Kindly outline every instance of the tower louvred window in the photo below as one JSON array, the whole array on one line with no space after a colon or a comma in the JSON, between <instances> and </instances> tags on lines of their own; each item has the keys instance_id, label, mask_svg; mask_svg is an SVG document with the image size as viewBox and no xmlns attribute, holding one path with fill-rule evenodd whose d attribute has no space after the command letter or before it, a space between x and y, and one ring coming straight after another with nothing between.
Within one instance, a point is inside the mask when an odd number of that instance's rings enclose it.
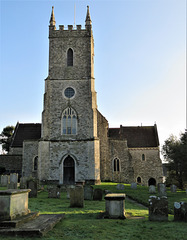
<instances>
[{"instance_id":1,"label":"tower louvred window","mask_svg":"<svg viewBox=\"0 0 187 240\"><path fill-rule=\"evenodd\" d=\"M70 48L69 47L67 54L67 66L73 66L73 50Z\"/></svg>"},{"instance_id":2,"label":"tower louvred window","mask_svg":"<svg viewBox=\"0 0 187 240\"><path fill-rule=\"evenodd\" d=\"M69 107L63 111L62 116L62 134L66 135L71 134L75 134L73 135L77 134L77 116L75 110L73 110L73 109Z\"/></svg>"}]
</instances>

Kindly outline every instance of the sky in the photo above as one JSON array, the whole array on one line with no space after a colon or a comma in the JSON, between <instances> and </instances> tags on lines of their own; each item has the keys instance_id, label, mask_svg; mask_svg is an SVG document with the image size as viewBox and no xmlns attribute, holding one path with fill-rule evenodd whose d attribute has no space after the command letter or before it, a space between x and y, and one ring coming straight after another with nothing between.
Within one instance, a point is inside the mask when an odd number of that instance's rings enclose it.
<instances>
[{"instance_id":1,"label":"sky","mask_svg":"<svg viewBox=\"0 0 187 240\"><path fill-rule=\"evenodd\" d=\"M0 132L8 125L16 125L17 121L21 123L40 123L43 106L44 80L48 75L48 54L49 50L48 35L48 29L52 6L54 7L57 30L59 25L73 25L75 15L75 24L81 24L84 28L87 6L89 5L93 29L95 48L95 87L97 94L97 102L99 111L105 116L109 123L109 127L130 126L149 126L157 124L158 131L161 147L171 134L178 136L186 127L186 0L103 0L87 1L81 0L67 1L63 0L53 1L40 0L30 1L22 0L18 1L0 0Z\"/></svg>"}]
</instances>

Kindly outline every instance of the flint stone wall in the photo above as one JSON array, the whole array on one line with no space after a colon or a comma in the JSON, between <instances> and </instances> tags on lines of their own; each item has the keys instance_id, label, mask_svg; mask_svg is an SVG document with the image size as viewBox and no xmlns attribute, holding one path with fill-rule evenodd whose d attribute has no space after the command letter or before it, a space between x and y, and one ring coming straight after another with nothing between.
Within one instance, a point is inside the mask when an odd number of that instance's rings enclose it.
<instances>
[{"instance_id":1,"label":"flint stone wall","mask_svg":"<svg viewBox=\"0 0 187 240\"><path fill-rule=\"evenodd\" d=\"M23 150L24 148L23 155L23 176L27 176L26 177L32 176L32 174L34 171L34 159L37 155L38 157L38 141L35 141L27 140L23 142Z\"/></svg>"},{"instance_id":2,"label":"flint stone wall","mask_svg":"<svg viewBox=\"0 0 187 240\"><path fill-rule=\"evenodd\" d=\"M11 155L7 154L5 155L0 155L0 167L4 167L6 169L6 173L14 172L21 173L22 169L22 155Z\"/></svg>"},{"instance_id":3,"label":"flint stone wall","mask_svg":"<svg viewBox=\"0 0 187 240\"><path fill-rule=\"evenodd\" d=\"M99 140L92 140L88 141L55 141L51 142L47 141L40 141L40 145L41 143L39 155L40 160L39 173L39 178L42 180L54 180L59 181L60 178L60 184L64 183L63 182L63 162L69 154L74 160L75 164L75 182L78 182L86 180L91 180L100 181L100 172L99 149Z\"/></svg>"},{"instance_id":4,"label":"flint stone wall","mask_svg":"<svg viewBox=\"0 0 187 240\"><path fill-rule=\"evenodd\" d=\"M141 177L141 182L142 184L147 186L148 185L148 181L150 178L154 178L156 181L156 183L160 183L163 182L163 172L162 163L159 154L159 150L158 148L154 148L150 149L150 148L137 149L133 148L135 149L129 149L132 159L132 163L134 171L134 180L137 181L137 177ZM145 160L142 160L142 154L145 154Z\"/></svg>"}]
</instances>

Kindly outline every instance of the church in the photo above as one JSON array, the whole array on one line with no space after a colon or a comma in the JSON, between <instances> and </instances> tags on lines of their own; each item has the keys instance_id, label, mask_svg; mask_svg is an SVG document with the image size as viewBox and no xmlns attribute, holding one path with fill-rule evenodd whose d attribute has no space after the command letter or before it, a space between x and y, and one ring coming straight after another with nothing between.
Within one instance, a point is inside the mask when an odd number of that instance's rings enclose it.
<instances>
[{"instance_id":1,"label":"church","mask_svg":"<svg viewBox=\"0 0 187 240\"><path fill-rule=\"evenodd\" d=\"M17 123L13 136L10 151L8 155L20 155L22 160L22 176L31 176L38 179L42 182L48 183L67 184L83 183L88 184L98 184L102 181L120 182L127 183L136 182L140 184L149 185L156 184L163 181L163 175L162 164L159 153L159 142L157 128L156 124L149 126L126 127L121 125L119 128L109 128L109 124L106 118L97 110L97 96L94 85L95 80L94 75L94 41L92 29L92 23L88 6L85 23L85 28L78 24L75 29L71 24L66 30L62 24L56 30L56 23L54 13L54 8L52 8L49 29L49 67L48 76L45 80L44 104L42 115L42 123L35 124Z\"/></svg>"}]
</instances>

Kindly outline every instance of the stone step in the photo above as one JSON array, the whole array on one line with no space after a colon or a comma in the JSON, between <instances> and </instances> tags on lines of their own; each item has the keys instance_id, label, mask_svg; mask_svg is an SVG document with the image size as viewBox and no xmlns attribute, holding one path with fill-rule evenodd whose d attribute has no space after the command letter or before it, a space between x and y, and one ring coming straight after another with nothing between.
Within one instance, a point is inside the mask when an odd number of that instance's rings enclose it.
<instances>
[{"instance_id":1,"label":"stone step","mask_svg":"<svg viewBox=\"0 0 187 240\"><path fill-rule=\"evenodd\" d=\"M7 221L1 221L0 224L0 229L3 228L15 228L21 225L22 224L27 222L39 216L39 212L32 212L28 214L20 217L18 217L15 219Z\"/></svg>"},{"instance_id":2,"label":"stone step","mask_svg":"<svg viewBox=\"0 0 187 240\"><path fill-rule=\"evenodd\" d=\"M8 228L0 229L0 235L12 236L31 237L39 237L43 236L50 230L63 218L64 218L64 214L43 214L45 215L40 215L36 218L28 222L24 223L19 226L15 228Z\"/></svg>"}]
</instances>

